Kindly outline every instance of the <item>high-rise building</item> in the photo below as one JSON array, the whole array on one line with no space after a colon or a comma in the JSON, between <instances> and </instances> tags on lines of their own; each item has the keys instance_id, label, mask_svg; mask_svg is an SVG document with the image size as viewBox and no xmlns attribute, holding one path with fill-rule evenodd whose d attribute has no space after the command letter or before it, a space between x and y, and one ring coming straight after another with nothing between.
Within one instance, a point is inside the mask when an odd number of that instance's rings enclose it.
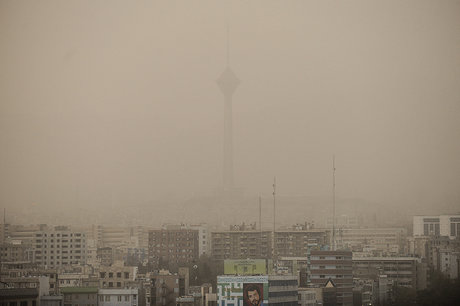
<instances>
[{"instance_id":1,"label":"high-rise building","mask_svg":"<svg viewBox=\"0 0 460 306\"><path fill-rule=\"evenodd\" d=\"M65 227L56 227L55 229L35 232L35 235L33 243L35 262L41 265L49 268L53 268L76 264L86 264L86 237L85 233L72 231Z\"/></svg>"},{"instance_id":2,"label":"high-rise building","mask_svg":"<svg viewBox=\"0 0 460 306\"><path fill-rule=\"evenodd\" d=\"M191 229L162 229L160 230L153 230L149 232L149 244L148 259L150 264L154 267L161 267L174 265L178 266L196 261L199 257L198 235L199 231Z\"/></svg>"},{"instance_id":3,"label":"high-rise building","mask_svg":"<svg viewBox=\"0 0 460 306\"><path fill-rule=\"evenodd\" d=\"M333 282L336 288L336 293L337 305L353 305L353 282L352 259L352 251L325 251L311 250L309 257L309 264L308 269L309 279L307 283L321 287L325 286L330 279Z\"/></svg>"},{"instance_id":4,"label":"high-rise building","mask_svg":"<svg viewBox=\"0 0 460 306\"><path fill-rule=\"evenodd\" d=\"M232 259L245 259L249 258L253 259L262 258L271 258L271 243L272 231L241 230L231 230L227 231L211 232L211 254L213 258L217 260Z\"/></svg>"},{"instance_id":5,"label":"high-rise building","mask_svg":"<svg viewBox=\"0 0 460 306\"><path fill-rule=\"evenodd\" d=\"M279 230L275 232L275 254L276 258L283 257L306 257L309 249L321 248L323 246L328 243L328 234L325 230L313 229L306 230Z\"/></svg>"}]
</instances>

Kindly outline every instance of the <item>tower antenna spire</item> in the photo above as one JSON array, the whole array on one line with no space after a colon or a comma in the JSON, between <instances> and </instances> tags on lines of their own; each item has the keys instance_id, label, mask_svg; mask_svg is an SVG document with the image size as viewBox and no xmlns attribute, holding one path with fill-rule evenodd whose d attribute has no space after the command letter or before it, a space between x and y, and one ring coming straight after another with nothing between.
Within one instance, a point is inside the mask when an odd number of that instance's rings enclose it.
<instances>
[{"instance_id":1,"label":"tower antenna spire","mask_svg":"<svg viewBox=\"0 0 460 306\"><path fill-rule=\"evenodd\" d=\"M226 36L227 40L227 45L226 62L228 68L230 65L230 49L229 32L229 25L227 21L227 38Z\"/></svg>"},{"instance_id":2,"label":"tower antenna spire","mask_svg":"<svg viewBox=\"0 0 460 306\"><path fill-rule=\"evenodd\" d=\"M227 22L227 41L226 68L217 80L217 84L221 91L224 97L224 140L223 144L224 146L223 151L224 155L223 162L223 190L229 191L233 190L234 183L233 180L233 131L232 108L232 103L233 95L238 86L240 81L229 66L230 62L229 37L229 27Z\"/></svg>"}]
</instances>

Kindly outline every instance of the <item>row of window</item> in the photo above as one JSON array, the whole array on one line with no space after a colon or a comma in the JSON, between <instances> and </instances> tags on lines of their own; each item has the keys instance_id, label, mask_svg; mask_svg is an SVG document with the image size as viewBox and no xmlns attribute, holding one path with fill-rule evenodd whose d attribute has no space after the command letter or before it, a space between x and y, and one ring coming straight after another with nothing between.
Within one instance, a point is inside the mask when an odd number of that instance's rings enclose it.
<instances>
[{"instance_id":1,"label":"row of window","mask_svg":"<svg viewBox=\"0 0 460 306\"><path fill-rule=\"evenodd\" d=\"M38 248L42 248L42 247L43 246L43 248L45 248L49 247L47 245L36 245L35 248L40 249ZM61 248L61 246L59 245L50 245L49 248ZM62 245L62 248L73 248L73 245L67 246L69 245ZM75 245L75 248L81 248L82 246L82 245ZM84 247L84 244L83 246Z\"/></svg>"},{"instance_id":2,"label":"row of window","mask_svg":"<svg viewBox=\"0 0 460 306\"><path fill-rule=\"evenodd\" d=\"M85 234L77 233L64 234L64 232L61 236L61 233L56 233L56 235L55 236L52 232L49 236L50 237L55 237L53 236L60 237L69 237L70 234L70 237L78 237L85 236ZM48 235L47 233L41 234L43 233L38 233L34 236L39 237L48 237Z\"/></svg>"},{"instance_id":3,"label":"row of window","mask_svg":"<svg viewBox=\"0 0 460 306\"><path fill-rule=\"evenodd\" d=\"M114 276L114 272L100 272L100 278L106 278L106 276L107 274L109 278L113 278ZM117 278L121 278L122 276L122 272L116 272L116 276ZM124 277L125 279L129 279L129 272L124 272Z\"/></svg>"},{"instance_id":4,"label":"row of window","mask_svg":"<svg viewBox=\"0 0 460 306\"><path fill-rule=\"evenodd\" d=\"M119 302L123 301L128 302L132 299L130 299L130 295L116 295L118 296L108 295L101 295L99 296L99 300L100 302L107 301L105 302L110 302L111 300L115 300L115 296L118 303ZM132 298L134 301L137 300L137 296L133 294ZM112 298L113 296L113 299Z\"/></svg>"},{"instance_id":5,"label":"row of window","mask_svg":"<svg viewBox=\"0 0 460 306\"><path fill-rule=\"evenodd\" d=\"M311 269L352 269L352 266L350 265L311 265Z\"/></svg>"},{"instance_id":6,"label":"row of window","mask_svg":"<svg viewBox=\"0 0 460 306\"><path fill-rule=\"evenodd\" d=\"M70 252L66 250L64 250L63 249L62 254L73 253L73 252L71 249ZM75 254L81 254L81 250L75 250ZM36 253L34 254L40 254L43 252L39 250L34 252ZM50 250L50 254L54 254L54 250ZM56 250L56 254L59 254L60 252L60 250ZM43 253L46 254L47 254L47 250L44 250Z\"/></svg>"},{"instance_id":7,"label":"row of window","mask_svg":"<svg viewBox=\"0 0 460 306\"><path fill-rule=\"evenodd\" d=\"M37 260L41 260L43 258L45 261L47 258L47 256L37 256L35 257ZM70 256L70 260L71 259L74 257L74 259L81 259L81 256L74 256ZM62 256L62 259L69 259L68 256ZM54 258L54 256L50 256L49 259L53 260ZM60 256L56 256L56 259L61 259Z\"/></svg>"},{"instance_id":8,"label":"row of window","mask_svg":"<svg viewBox=\"0 0 460 306\"><path fill-rule=\"evenodd\" d=\"M9 302L0 302L0 306L36 306L36 301L34 300L30 302L32 303L28 303L28 301L20 301L19 303L15 301Z\"/></svg>"}]
</instances>

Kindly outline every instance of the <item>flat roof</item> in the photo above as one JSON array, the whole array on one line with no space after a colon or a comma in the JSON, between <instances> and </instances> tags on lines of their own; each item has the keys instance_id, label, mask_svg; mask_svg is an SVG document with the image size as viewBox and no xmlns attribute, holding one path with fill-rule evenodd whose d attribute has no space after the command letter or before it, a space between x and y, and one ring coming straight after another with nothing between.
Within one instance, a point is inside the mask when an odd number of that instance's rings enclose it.
<instances>
[{"instance_id":1,"label":"flat roof","mask_svg":"<svg viewBox=\"0 0 460 306\"><path fill-rule=\"evenodd\" d=\"M60 289L61 293L98 293L98 287L64 287Z\"/></svg>"}]
</instances>

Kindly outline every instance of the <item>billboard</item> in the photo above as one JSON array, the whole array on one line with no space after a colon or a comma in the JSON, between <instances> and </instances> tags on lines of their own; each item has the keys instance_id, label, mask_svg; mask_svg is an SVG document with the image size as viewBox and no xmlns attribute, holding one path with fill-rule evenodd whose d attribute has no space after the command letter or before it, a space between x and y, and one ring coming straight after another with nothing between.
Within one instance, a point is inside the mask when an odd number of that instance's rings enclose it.
<instances>
[{"instance_id":1,"label":"billboard","mask_svg":"<svg viewBox=\"0 0 460 306\"><path fill-rule=\"evenodd\" d=\"M262 275L258 276L217 276L217 284L218 306L261 306L268 305L268 275Z\"/></svg>"},{"instance_id":2,"label":"billboard","mask_svg":"<svg viewBox=\"0 0 460 306\"><path fill-rule=\"evenodd\" d=\"M229 259L224 261L224 275L248 275L267 274L266 263L265 259L255 259L237 260L233 260Z\"/></svg>"}]
</instances>

